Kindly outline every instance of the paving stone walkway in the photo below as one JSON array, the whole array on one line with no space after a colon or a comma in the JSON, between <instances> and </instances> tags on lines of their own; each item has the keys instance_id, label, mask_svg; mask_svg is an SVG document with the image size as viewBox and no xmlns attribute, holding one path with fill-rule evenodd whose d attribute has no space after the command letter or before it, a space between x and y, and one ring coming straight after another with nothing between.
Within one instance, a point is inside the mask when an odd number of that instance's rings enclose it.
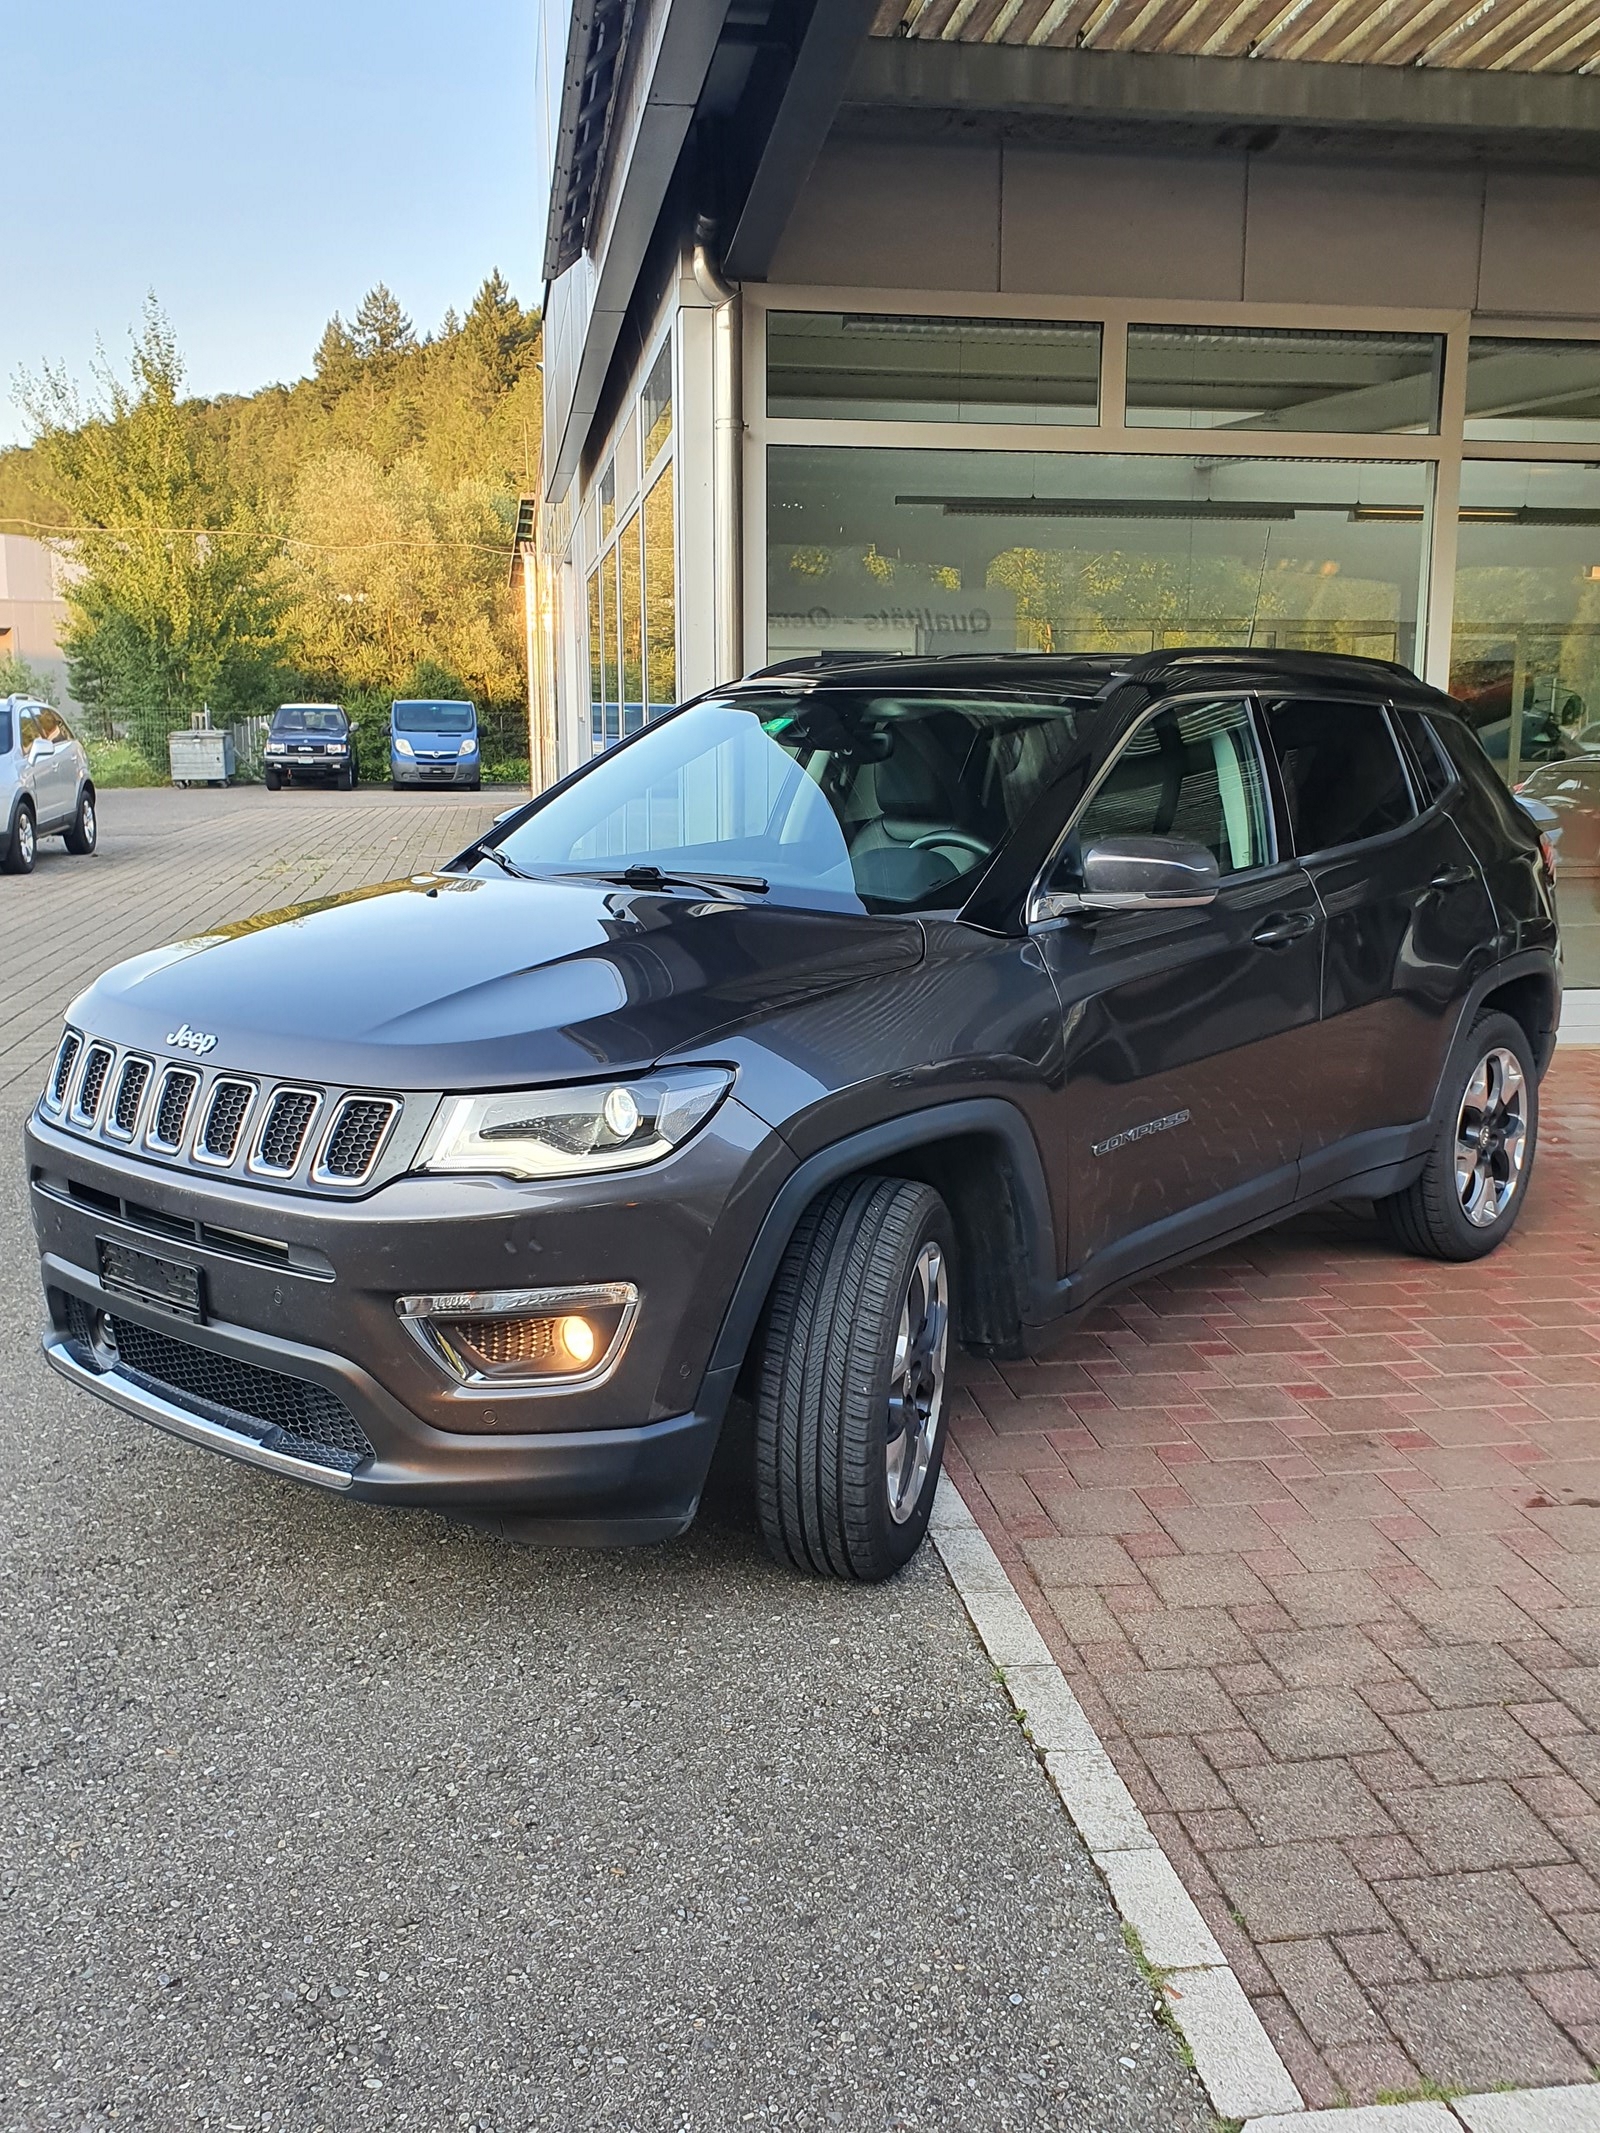
<instances>
[{"instance_id":1,"label":"paving stone walkway","mask_svg":"<svg viewBox=\"0 0 1600 2133\"><path fill-rule=\"evenodd\" d=\"M1542 1146L1521 1225L1505 1249L1473 1267L1441 1266L1403 1256L1354 1216L1310 1218L1118 1296L1037 1365L966 1365L950 1467L1311 2105L1593 2078L1600 2051L1600 1052L1562 1051L1545 1085Z\"/></svg>"}]
</instances>

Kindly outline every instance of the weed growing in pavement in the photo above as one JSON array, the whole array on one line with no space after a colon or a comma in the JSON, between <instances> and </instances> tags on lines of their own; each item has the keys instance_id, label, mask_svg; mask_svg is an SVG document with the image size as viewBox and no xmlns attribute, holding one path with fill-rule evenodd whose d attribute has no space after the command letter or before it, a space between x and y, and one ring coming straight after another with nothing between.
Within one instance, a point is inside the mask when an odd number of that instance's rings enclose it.
<instances>
[{"instance_id":1,"label":"weed growing in pavement","mask_svg":"<svg viewBox=\"0 0 1600 2133\"><path fill-rule=\"evenodd\" d=\"M1445 2086L1424 2078L1421 2084L1413 2088L1380 2091L1376 2100L1379 2105L1395 2105L1423 2101L1438 2101L1446 2103L1472 2092L1464 2085Z\"/></svg>"},{"instance_id":2,"label":"weed growing in pavement","mask_svg":"<svg viewBox=\"0 0 1600 2133\"><path fill-rule=\"evenodd\" d=\"M1135 1964L1150 1990L1153 2003L1153 2020L1169 2033L1184 2065L1192 2072L1197 2072L1191 2048L1172 2010L1168 1994L1170 1971L1151 1962L1144 1949L1141 1938L1136 1928L1124 1921L1122 1928L1123 1940Z\"/></svg>"}]
</instances>

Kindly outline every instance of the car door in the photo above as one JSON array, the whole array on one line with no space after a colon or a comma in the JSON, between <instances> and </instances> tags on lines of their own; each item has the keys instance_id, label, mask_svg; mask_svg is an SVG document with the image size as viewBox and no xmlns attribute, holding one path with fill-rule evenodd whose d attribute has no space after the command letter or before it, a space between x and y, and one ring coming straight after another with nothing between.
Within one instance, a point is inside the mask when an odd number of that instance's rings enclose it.
<instances>
[{"instance_id":1,"label":"car door","mask_svg":"<svg viewBox=\"0 0 1600 2133\"><path fill-rule=\"evenodd\" d=\"M1057 1139L1069 1158L1069 1266L1081 1293L1292 1201L1296 1187L1301 1111L1314 1065L1320 982L1321 910L1305 872L1282 852L1254 710L1245 698L1204 698L1166 705L1142 717L1090 789L1042 886L1070 896L1087 848L1102 836L1178 836L1211 850L1221 875L1215 900L1200 907L1073 911L1035 926L1037 944L1057 990L1063 1021L1064 1078L1056 1101Z\"/></svg>"},{"instance_id":2,"label":"car door","mask_svg":"<svg viewBox=\"0 0 1600 2133\"><path fill-rule=\"evenodd\" d=\"M36 824L41 831L53 826L54 804L50 780L50 771L54 750L43 730L39 707L29 707L21 711L19 723L19 756L22 788L32 800Z\"/></svg>"},{"instance_id":3,"label":"car door","mask_svg":"<svg viewBox=\"0 0 1600 2133\"><path fill-rule=\"evenodd\" d=\"M52 812L55 820L64 825L69 824L75 817L83 767L82 753L69 727L56 711L47 706L41 713L41 727L53 750L47 765L50 783Z\"/></svg>"},{"instance_id":4,"label":"car door","mask_svg":"<svg viewBox=\"0 0 1600 2133\"><path fill-rule=\"evenodd\" d=\"M1270 699L1262 705L1296 851L1326 913L1319 1076L1305 1118L1304 1189L1311 1191L1369 1164L1398 1159L1397 1140L1430 1113L1463 995L1494 952L1496 921L1477 863L1449 810L1454 784L1435 764L1431 791L1397 736L1395 712L1376 699L1322 697Z\"/></svg>"}]
</instances>

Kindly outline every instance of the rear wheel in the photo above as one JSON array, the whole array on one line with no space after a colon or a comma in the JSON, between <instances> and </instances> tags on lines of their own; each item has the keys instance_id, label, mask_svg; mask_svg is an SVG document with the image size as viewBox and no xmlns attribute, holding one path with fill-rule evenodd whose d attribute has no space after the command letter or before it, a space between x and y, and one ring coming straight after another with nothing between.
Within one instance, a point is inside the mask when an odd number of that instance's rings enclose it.
<instances>
[{"instance_id":1,"label":"rear wheel","mask_svg":"<svg viewBox=\"0 0 1600 2133\"><path fill-rule=\"evenodd\" d=\"M1537 1140L1538 1084L1527 1036L1513 1018L1493 1010L1479 1017L1452 1061L1436 1140L1417 1181L1379 1204L1379 1211L1395 1240L1419 1255L1458 1261L1477 1259L1496 1247L1510 1231L1520 1210Z\"/></svg>"},{"instance_id":2,"label":"rear wheel","mask_svg":"<svg viewBox=\"0 0 1600 2133\"><path fill-rule=\"evenodd\" d=\"M778 1270L761 1335L756 1403L756 1479L760 1520L767 1545L779 1560L816 1574L871 1581L889 1577L909 1560L925 1536L942 1458L947 1413L953 1237L947 1209L931 1186L892 1178L868 1177L843 1184L821 1197L805 1214Z\"/></svg>"},{"instance_id":3,"label":"rear wheel","mask_svg":"<svg viewBox=\"0 0 1600 2133\"><path fill-rule=\"evenodd\" d=\"M0 864L6 872L14 874L30 874L34 869L37 853L37 828L31 804L25 799L19 803L13 817L9 836Z\"/></svg>"},{"instance_id":4,"label":"rear wheel","mask_svg":"<svg viewBox=\"0 0 1600 2133\"><path fill-rule=\"evenodd\" d=\"M97 813L93 789L86 787L80 796L77 812L73 824L64 834L63 840L67 851L76 856L93 855L97 845Z\"/></svg>"}]
</instances>

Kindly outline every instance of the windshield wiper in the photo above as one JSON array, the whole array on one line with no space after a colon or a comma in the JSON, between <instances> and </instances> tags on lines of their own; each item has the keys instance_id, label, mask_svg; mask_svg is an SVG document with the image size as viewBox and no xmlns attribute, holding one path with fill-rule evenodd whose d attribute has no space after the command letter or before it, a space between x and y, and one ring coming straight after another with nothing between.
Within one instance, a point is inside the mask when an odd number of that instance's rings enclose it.
<instances>
[{"instance_id":1,"label":"windshield wiper","mask_svg":"<svg viewBox=\"0 0 1600 2133\"><path fill-rule=\"evenodd\" d=\"M619 882L633 888L653 890L675 887L698 887L731 888L757 894L768 894L770 883L761 877L699 871L667 871L651 864L638 864L619 870L580 870L584 878Z\"/></svg>"},{"instance_id":2,"label":"windshield wiper","mask_svg":"<svg viewBox=\"0 0 1600 2133\"><path fill-rule=\"evenodd\" d=\"M478 842L467 847L459 857L464 860L488 859L510 878L525 881L534 880L538 877L529 875L516 866L495 847L485 842Z\"/></svg>"}]
</instances>

